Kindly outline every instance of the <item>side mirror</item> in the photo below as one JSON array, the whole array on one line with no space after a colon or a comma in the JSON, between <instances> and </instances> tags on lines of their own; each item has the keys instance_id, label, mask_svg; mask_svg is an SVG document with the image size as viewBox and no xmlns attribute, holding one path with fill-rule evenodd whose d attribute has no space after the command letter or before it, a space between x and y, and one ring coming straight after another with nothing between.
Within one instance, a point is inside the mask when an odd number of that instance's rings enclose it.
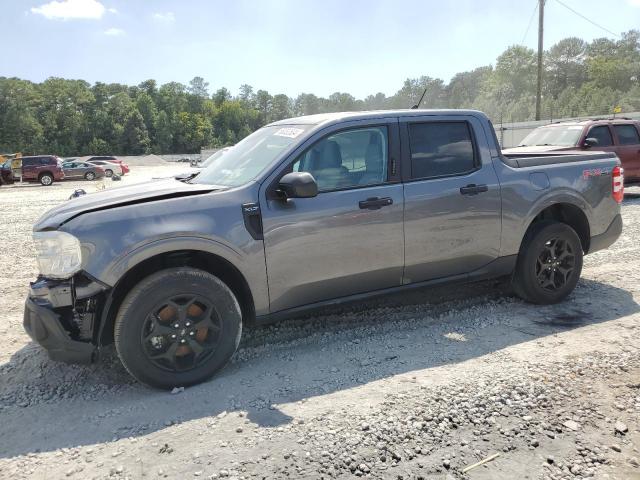
<instances>
[{"instance_id":1,"label":"side mirror","mask_svg":"<svg viewBox=\"0 0 640 480\"><path fill-rule=\"evenodd\" d=\"M285 175L281 178L277 189L285 196L288 198L309 198L317 196L318 192L318 186L316 181L310 173L306 172L293 172Z\"/></svg>"},{"instance_id":2,"label":"side mirror","mask_svg":"<svg viewBox=\"0 0 640 480\"><path fill-rule=\"evenodd\" d=\"M584 146L588 148L599 145L598 144L598 139L591 137L584 139Z\"/></svg>"}]
</instances>

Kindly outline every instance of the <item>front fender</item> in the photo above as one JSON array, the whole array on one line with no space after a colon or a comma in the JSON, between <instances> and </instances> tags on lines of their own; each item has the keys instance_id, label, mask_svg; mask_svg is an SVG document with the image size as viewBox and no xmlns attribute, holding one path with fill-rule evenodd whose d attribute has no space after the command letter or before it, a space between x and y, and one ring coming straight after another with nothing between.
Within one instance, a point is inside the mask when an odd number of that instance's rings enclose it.
<instances>
[{"instance_id":1,"label":"front fender","mask_svg":"<svg viewBox=\"0 0 640 480\"><path fill-rule=\"evenodd\" d=\"M241 205L253 197L243 192L223 194L209 194L144 203L82 214L64 225L59 229L75 235L80 241L82 250L82 269L95 278L112 287L132 268L151 257L174 251L185 250L200 251L218 256L233 265L245 279L252 293L257 314L268 313L268 291L263 241L252 238L245 226Z\"/></svg>"},{"instance_id":2,"label":"front fender","mask_svg":"<svg viewBox=\"0 0 640 480\"><path fill-rule=\"evenodd\" d=\"M146 242L114 260L111 264L105 266L103 272L92 272L87 268L87 272L109 285L113 286L130 270L140 263L155 256L179 250L190 250L201 251L219 256L228 261L236 267L242 263L242 257L240 253L218 241L196 236L185 235L158 239Z\"/></svg>"}]
</instances>

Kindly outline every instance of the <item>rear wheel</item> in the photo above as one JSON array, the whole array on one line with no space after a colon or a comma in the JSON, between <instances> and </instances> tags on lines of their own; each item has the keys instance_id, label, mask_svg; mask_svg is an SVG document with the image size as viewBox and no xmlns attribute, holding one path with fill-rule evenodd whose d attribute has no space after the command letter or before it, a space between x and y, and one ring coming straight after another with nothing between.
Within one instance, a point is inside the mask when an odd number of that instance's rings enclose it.
<instances>
[{"instance_id":1,"label":"rear wheel","mask_svg":"<svg viewBox=\"0 0 640 480\"><path fill-rule=\"evenodd\" d=\"M559 302L568 296L574 289L580 277L583 261L583 254L582 245L576 232L569 226L563 223L551 221L544 221L533 225L526 236L519 254L516 269L513 280L513 287L518 296L530 302L538 304L550 304Z\"/></svg>"},{"instance_id":2,"label":"rear wheel","mask_svg":"<svg viewBox=\"0 0 640 480\"><path fill-rule=\"evenodd\" d=\"M95 173L93 172L87 172L85 175L85 179L91 181L95 179L96 177Z\"/></svg>"},{"instance_id":3,"label":"rear wheel","mask_svg":"<svg viewBox=\"0 0 640 480\"><path fill-rule=\"evenodd\" d=\"M47 172L40 174L39 178L39 182L44 186L50 186L53 182L53 175Z\"/></svg>"},{"instance_id":4,"label":"rear wheel","mask_svg":"<svg viewBox=\"0 0 640 480\"><path fill-rule=\"evenodd\" d=\"M124 300L116 318L114 336L116 349L125 368L139 381L154 387L167 389L199 383L209 378L226 365L238 346L242 329L242 318L240 308L234 294L220 279L206 272L186 267L163 270L148 277L135 286Z\"/></svg>"},{"instance_id":5,"label":"rear wheel","mask_svg":"<svg viewBox=\"0 0 640 480\"><path fill-rule=\"evenodd\" d=\"M106 169L105 172L106 177L112 177L113 175L113 170L109 169Z\"/></svg>"}]
</instances>

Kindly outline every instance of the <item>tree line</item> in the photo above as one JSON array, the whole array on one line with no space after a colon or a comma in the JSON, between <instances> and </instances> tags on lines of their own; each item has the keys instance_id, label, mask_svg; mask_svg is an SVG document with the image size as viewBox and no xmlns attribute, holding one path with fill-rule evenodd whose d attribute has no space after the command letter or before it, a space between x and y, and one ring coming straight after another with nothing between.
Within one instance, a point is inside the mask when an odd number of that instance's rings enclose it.
<instances>
[{"instance_id":1,"label":"tree line","mask_svg":"<svg viewBox=\"0 0 640 480\"><path fill-rule=\"evenodd\" d=\"M208 83L201 77L195 77L186 85L175 82L158 85L155 80L147 80L136 86L54 78L38 83L16 78L0 77L0 152L51 153L63 156L98 154L138 155L148 153L194 153L207 146L213 147L233 144L266 123L293 116L338 111L407 108L415 104L425 90L422 108L471 108L485 111L495 123L532 120L535 113L536 70L537 60L535 51L517 44L508 48L497 58L495 64L456 74L449 82L427 76L407 80L392 97L380 92L359 100L349 93L337 92L325 98L307 92L291 98L284 94L271 94L244 84L235 97L226 87L210 93ZM640 30L630 30L615 40L601 38L588 42L572 37L561 40L544 53L543 116L548 119L591 115L610 114L616 105L624 111L640 111Z\"/></svg>"}]
</instances>

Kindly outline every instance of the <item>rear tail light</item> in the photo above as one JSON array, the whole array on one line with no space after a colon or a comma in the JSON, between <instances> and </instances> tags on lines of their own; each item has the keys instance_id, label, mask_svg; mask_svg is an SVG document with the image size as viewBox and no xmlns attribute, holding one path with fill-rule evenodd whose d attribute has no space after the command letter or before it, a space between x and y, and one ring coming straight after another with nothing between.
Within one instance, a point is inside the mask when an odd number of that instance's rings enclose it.
<instances>
[{"instance_id":1,"label":"rear tail light","mask_svg":"<svg viewBox=\"0 0 640 480\"><path fill-rule=\"evenodd\" d=\"M624 169L619 166L615 166L612 171L612 194L613 198L617 203L621 203L623 201L624 193Z\"/></svg>"}]
</instances>

